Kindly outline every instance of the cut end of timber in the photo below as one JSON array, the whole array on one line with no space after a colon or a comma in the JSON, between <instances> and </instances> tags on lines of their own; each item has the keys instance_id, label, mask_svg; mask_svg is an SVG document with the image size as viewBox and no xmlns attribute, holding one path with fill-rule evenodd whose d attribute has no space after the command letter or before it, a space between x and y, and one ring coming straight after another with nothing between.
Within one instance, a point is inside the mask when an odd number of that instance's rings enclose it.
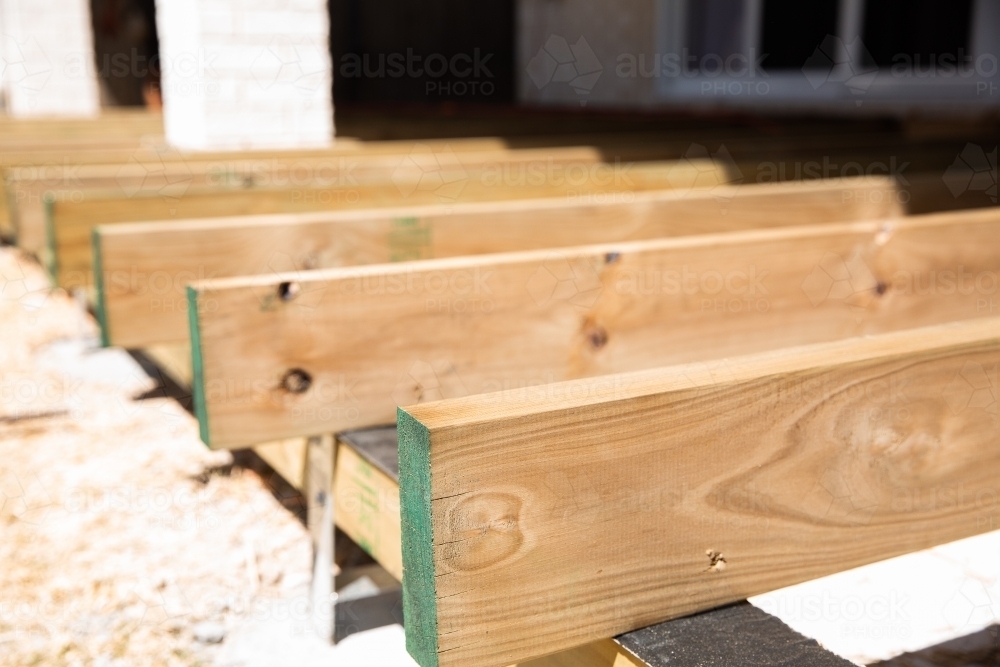
<instances>
[{"instance_id":1,"label":"cut end of timber","mask_svg":"<svg viewBox=\"0 0 1000 667\"><path fill-rule=\"evenodd\" d=\"M191 388L195 415L198 421L200 438L211 449L209 426L204 380L203 358L201 347L200 325L198 319L198 293L193 287L187 286L187 294L192 366L192 377Z\"/></svg>"},{"instance_id":2,"label":"cut end of timber","mask_svg":"<svg viewBox=\"0 0 1000 667\"><path fill-rule=\"evenodd\" d=\"M46 193L44 197L44 210L46 241L45 259L44 264L49 277L50 281L53 286L58 286L58 272L57 245L55 235L54 218L54 198L50 193Z\"/></svg>"},{"instance_id":3,"label":"cut end of timber","mask_svg":"<svg viewBox=\"0 0 1000 667\"><path fill-rule=\"evenodd\" d=\"M421 667L438 667L438 636L435 573L433 554L433 534L431 518L430 442L428 429L402 409L397 409L397 420L399 459L400 507L402 528L403 586L404 617L406 625L406 649Z\"/></svg>"},{"instance_id":4,"label":"cut end of timber","mask_svg":"<svg viewBox=\"0 0 1000 667\"><path fill-rule=\"evenodd\" d=\"M93 267L96 297L95 304L95 313L100 329L102 347L111 347L111 338L106 310L104 278L102 265L101 238L97 227L92 230L92 237Z\"/></svg>"}]
</instances>

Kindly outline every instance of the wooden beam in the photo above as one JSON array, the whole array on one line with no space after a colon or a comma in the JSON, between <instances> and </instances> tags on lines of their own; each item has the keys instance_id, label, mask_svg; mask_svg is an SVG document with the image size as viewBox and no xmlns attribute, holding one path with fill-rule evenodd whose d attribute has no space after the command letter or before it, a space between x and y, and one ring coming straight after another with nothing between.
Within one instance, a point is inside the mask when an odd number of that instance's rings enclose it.
<instances>
[{"instance_id":1,"label":"wooden beam","mask_svg":"<svg viewBox=\"0 0 1000 667\"><path fill-rule=\"evenodd\" d=\"M888 218L904 214L893 180L884 177L748 186L732 186L696 191L636 193L628 201L574 202L557 199L408 207L404 215L391 209L241 218L123 224L97 227L93 238L94 265L102 268L97 280L97 305L105 342L132 348L188 339L185 286L190 279L266 274L309 267L313 269L557 247L591 243L645 239L758 228Z\"/></svg>"},{"instance_id":2,"label":"wooden beam","mask_svg":"<svg viewBox=\"0 0 1000 667\"><path fill-rule=\"evenodd\" d=\"M304 493L307 501L307 522L312 545L312 581L310 589L310 622L312 631L323 641L332 642L335 634L334 564L334 505L331 493L333 486L335 443L331 434L308 438L307 461Z\"/></svg>"},{"instance_id":3,"label":"wooden beam","mask_svg":"<svg viewBox=\"0 0 1000 667\"><path fill-rule=\"evenodd\" d=\"M265 151L191 154L161 147L135 148L116 163L87 164L76 161L40 167L32 164L6 168L5 189L19 245L30 252L37 252L44 246L45 212L44 201L47 197L65 201L79 201L91 191L122 198L141 196L161 196L168 200L182 198L188 191L241 190L251 187L291 189L329 187L349 191L351 187L375 183L392 183L401 188L417 188L421 170L413 168L417 162L403 164L412 154L418 160L427 159L430 167L440 160L447 168L469 170L494 162L563 168L570 164L592 164L602 161L601 151L584 146L547 149L511 149L491 145L497 140L481 141L485 149L473 150L480 142L467 141L455 150L449 145L392 142L399 152L388 152L388 147L380 143L360 151L342 147L326 150Z\"/></svg>"},{"instance_id":4,"label":"wooden beam","mask_svg":"<svg viewBox=\"0 0 1000 667\"><path fill-rule=\"evenodd\" d=\"M379 160L393 159L397 167L406 156L422 157L429 153L446 159L454 153L465 165L476 154L502 155L527 153L544 148L539 141L521 142L526 148L511 147L507 140L497 137L364 142L341 137L330 147L317 149L186 152L167 146L159 135L70 141L61 140L38 144L39 138L14 147L0 137L0 165L3 169L5 187L1 193L5 205L0 211L0 232L16 238L19 245L29 252L40 254L45 246L43 195L51 191L54 197L73 200L80 197L82 191L103 188L133 195L142 189L160 191L164 180L175 185L165 192L176 194L177 186L198 187L200 178L215 177L216 181L253 181L257 186L287 177L286 169L293 166L299 183L310 164L320 163L313 171L326 177L343 179L348 182L371 171L356 163L359 157L370 165ZM574 152L582 159L593 162L614 154L623 160L666 156L667 152L660 145L617 137L605 137L612 148L569 145L545 148L549 155L562 155L565 160Z\"/></svg>"},{"instance_id":5,"label":"wooden beam","mask_svg":"<svg viewBox=\"0 0 1000 667\"><path fill-rule=\"evenodd\" d=\"M1000 212L996 209L885 221L791 228L537 251L195 282L189 289L196 408L204 441L215 448L242 447L261 441L391 423L397 408L431 400L740 354L982 316L1000 311L996 280L1000 269Z\"/></svg>"},{"instance_id":6,"label":"wooden beam","mask_svg":"<svg viewBox=\"0 0 1000 667\"><path fill-rule=\"evenodd\" d=\"M394 206L401 207L442 202L495 201L544 197L618 196L622 193L678 187L687 190L696 186L715 186L728 182L725 166L715 161L635 163L624 173L615 165L582 164L573 162L582 169L579 181L569 178L529 180L512 184L504 181L502 167L498 170L488 165L477 171L458 170L448 173L445 178L456 178L438 187L434 179L419 182L431 185L410 190L409 183L384 182L330 187L312 183L300 188L263 188L247 190L189 189L180 197L139 194L133 197L117 196L113 193L88 195L79 201L51 199L46 202L47 246L45 264L58 285L71 289L91 285L91 236L94 226L114 223L156 220L369 208Z\"/></svg>"},{"instance_id":7,"label":"wooden beam","mask_svg":"<svg viewBox=\"0 0 1000 667\"><path fill-rule=\"evenodd\" d=\"M350 443L341 438L338 444L337 463L333 485L337 522L338 526L386 569L394 577L402 581L403 575L400 526L398 481L367 459ZM394 429L391 429L393 442L395 438Z\"/></svg>"},{"instance_id":8,"label":"wooden beam","mask_svg":"<svg viewBox=\"0 0 1000 667\"><path fill-rule=\"evenodd\" d=\"M23 142L27 139L36 138L48 140L71 141L82 139L119 139L123 137L138 137L163 134L163 120L161 114L143 110L104 110L100 116L86 118L0 119L0 145Z\"/></svg>"},{"instance_id":9,"label":"wooden beam","mask_svg":"<svg viewBox=\"0 0 1000 667\"><path fill-rule=\"evenodd\" d=\"M497 667L857 566L987 531L1000 517L996 496L1000 465L997 372L1000 356L1000 318L987 318L748 356L552 385L544 398L525 390L462 398L399 410L400 486L408 650L422 666Z\"/></svg>"},{"instance_id":10,"label":"wooden beam","mask_svg":"<svg viewBox=\"0 0 1000 667\"><path fill-rule=\"evenodd\" d=\"M825 651L814 641L800 636L774 617L746 603L735 605L652 626L611 639L601 640L523 663L518 667L640 667L661 665L666 656L679 664L740 664L751 655L761 664L783 664L807 667L846 667L848 663ZM398 449L396 427L383 427L339 434L335 485L337 525L357 542L394 576L402 580L400 534Z\"/></svg>"},{"instance_id":11,"label":"wooden beam","mask_svg":"<svg viewBox=\"0 0 1000 667\"><path fill-rule=\"evenodd\" d=\"M664 645L669 646L670 655L694 662L700 660L715 664L735 661L735 656L756 652L762 659L812 667L845 664L823 650L813 641L798 636L778 620L747 604L741 604L661 624L623 635L614 640L605 639L524 663L520 667L655 667L662 660ZM396 428L390 427L341 434L336 445L338 451L333 489L337 525L364 548L397 579L402 580L402 565ZM304 489L307 446L305 438L256 446L253 450L296 488ZM181 385L190 386L190 362L180 362L189 351L179 347L159 346L154 353L146 352L155 361L180 369ZM728 640L722 643L712 639L721 632Z\"/></svg>"}]
</instances>

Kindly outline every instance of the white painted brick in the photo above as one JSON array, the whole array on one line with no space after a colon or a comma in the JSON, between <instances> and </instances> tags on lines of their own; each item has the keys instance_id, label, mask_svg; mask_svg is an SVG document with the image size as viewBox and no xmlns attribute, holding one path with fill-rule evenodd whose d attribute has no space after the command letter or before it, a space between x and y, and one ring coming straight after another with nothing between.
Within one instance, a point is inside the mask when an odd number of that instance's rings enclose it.
<instances>
[{"instance_id":1,"label":"white painted brick","mask_svg":"<svg viewBox=\"0 0 1000 667\"><path fill-rule=\"evenodd\" d=\"M331 85L332 75L328 43L329 23L326 0L157 0L157 23L164 62L187 60L198 65L172 68L164 74L164 116L168 142L189 149L321 146L331 142L333 134Z\"/></svg>"},{"instance_id":2,"label":"white painted brick","mask_svg":"<svg viewBox=\"0 0 1000 667\"><path fill-rule=\"evenodd\" d=\"M94 116L100 111L99 92L94 64L94 51L88 0L3 0L0 4L0 24L4 37L0 46L0 61L5 102L8 114L19 116L57 115L62 116Z\"/></svg>"}]
</instances>

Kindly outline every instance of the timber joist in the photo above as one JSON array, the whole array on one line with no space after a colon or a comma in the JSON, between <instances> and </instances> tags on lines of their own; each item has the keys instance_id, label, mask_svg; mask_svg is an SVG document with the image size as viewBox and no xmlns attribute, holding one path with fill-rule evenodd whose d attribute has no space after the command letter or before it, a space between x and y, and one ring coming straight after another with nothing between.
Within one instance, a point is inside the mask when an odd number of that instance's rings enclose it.
<instances>
[{"instance_id":1,"label":"timber joist","mask_svg":"<svg viewBox=\"0 0 1000 667\"><path fill-rule=\"evenodd\" d=\"M579 245L585 243L638 240L773 227L892 218L904 213L895 183L888 177L801 182L746 187L734 186L635 193L628 201L568 202L557 198L453 205L412 206L401 212L391 209L122 224L96 227L93 238L94 266L100 266L96 297L106 342L130 348L188 340L185 287L188 280L278 273L306 268L317 269Z\"/></svg>"},{"instance_id":2,"label":"timber joist","mask_svg":"<svg viewBox=\"0 0 1000 667\"><path fill-rule=\"evenodd\" d=\"M204 441L214 448L240 447L267 440L392 423L397 407L512 388L544 394L546 383L745 354L986 316L998 307L996 277L1000 272L1000 214L994 209L877 221L802 226L368 266L195 281L188 286L195 401Z\"/></svg>"}]
</instances>

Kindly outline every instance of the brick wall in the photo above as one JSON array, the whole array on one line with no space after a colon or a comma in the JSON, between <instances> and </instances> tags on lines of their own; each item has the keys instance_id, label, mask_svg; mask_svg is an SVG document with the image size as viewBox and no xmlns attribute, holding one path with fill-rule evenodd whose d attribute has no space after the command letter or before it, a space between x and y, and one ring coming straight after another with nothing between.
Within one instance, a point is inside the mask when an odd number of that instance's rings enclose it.
<instances>
[{"instance_id":1,"label":"brick wall","mask_svg":"<svg viewBox=\"0 0 1000 667\"><path fill-rule=\"evenodd\" d=\"M7 113L17 116L85 116L98 114L100 108L99 93L94 64L93 34L88 0L1 0L0 5L0 29L4 33L0 45L4 99Z\"/></svg>"},{"instance_id":2,"label":"brick wall","mask_svg":"<svg viewBox=\"0 0 1000 667\"><path fill-rule=\"evenodd\" d=\"M333 135L332 80L329 46L329 19L325 0L157 0L157 26L160 43L165 132L169 143L187 149L293 148L328 145Z\"/></svg>"}]
</instances>

